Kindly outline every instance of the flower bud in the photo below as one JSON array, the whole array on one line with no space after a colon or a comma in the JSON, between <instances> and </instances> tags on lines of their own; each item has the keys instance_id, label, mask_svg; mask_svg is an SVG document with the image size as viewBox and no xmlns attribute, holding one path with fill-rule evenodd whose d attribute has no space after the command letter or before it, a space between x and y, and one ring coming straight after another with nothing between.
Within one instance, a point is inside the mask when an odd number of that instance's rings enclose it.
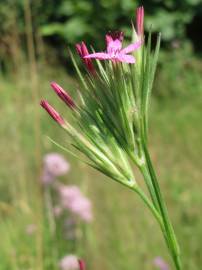
<instances>
[{"instance_id":1,"label":"flower bud","mask_svg":"<svg viewBox=\"0 0 202 270\"><path fill-rule=\"evenodd\" d=\"M50 84L52 88L59 97L66 103L68 107L72 109L75 108L75 104L73 100L69 94L67 93L66 92L62 87L55 82L53 82Z\"/></svg>"},{"instance_id":2,"label":"flower bud","mask_svg":"<svg viewBox=\"0 0 202 270\"><path fill-rule=\"evenodd\" d=\"M80 259L78 261L80 269L81 270L85 270L86 269L84 260Z\"/></svg>"},{"instance_id":3,"label":"flower bud","mask_svg":"<svg viewBox=\"0 0 202 270\"><path fill-rule=\"evenodd\" d=\"M143 38L144 32L144 10L143 6L139 7L138 7L136 11L136 28L137 34L139 37Z\"/></svg>"},{"instance_id":4,"label":"flower bud","mask_svg":"<svg viewBox=\"0 0 202 270\"><path fill-rule=\"evenodd\" d=\"M89 58L83 58L89 54L88 50L85 43L83 42L82 42L79 44L80 43L76 44L76 48L77 52L83 61L83 62L85 65L88 71L93 74L95 73L95 69L93 65L92 60Z\"/></svg>"},{"instance_id":5,"label":"flower bud","mask_svg":"<svg viewBox=\"0 0 202 270\"><path fill-rule=\"evenodd\" d=\"M42 100L40 103L40 104L48 113L59 125L63 126L65 123L64 119L60 116L58 112L45 100Z\"/></svg>"}]
</instances>

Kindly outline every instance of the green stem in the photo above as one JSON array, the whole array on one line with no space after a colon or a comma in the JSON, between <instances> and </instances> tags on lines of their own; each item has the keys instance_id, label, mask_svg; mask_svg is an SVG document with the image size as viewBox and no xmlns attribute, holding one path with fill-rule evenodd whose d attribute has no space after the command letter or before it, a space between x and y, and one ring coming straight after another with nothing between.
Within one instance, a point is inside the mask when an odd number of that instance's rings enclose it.
<instances>
[{"instance_id":1,"label":"green stem","mask_svg":"<svg viewBox=\"0 0 202 270\"><path fill-rule=\"evenodd\" d=\"M136 184L132 184L128 182L119 182L123 185L127 187L138 194L145 204L147 206L154 216L159 224L163 232L165 231L163 221L161 216L155 207L153 203L149 199L142 189Z\"/></svg>"},{"instance_id":2,"label":"green stem","mask_svg":"<svg viewBox=\"0 0 202 270\"><path fill-rule=\"evenodd\" d=\"M176 269L179 270L181 269L180 254L179 246L176 237L171 223L169 218L167 209L162 195L160 189L154 169L146 146L144 144L144 150L146 161L146 165L141 166L141 171L144 177L148 181L149 177L152 183L156 196L159 206L159 210L162 217L163 222L166 234L165 240L166 240L169 249L175 265Z\"/></svg>"},{"instance_id":3,"label":"green stem","mask_svg":"<svg viewBox=\"0 0 202 270\"><path fill-rule=\"evenodd\" d=\"M157 199L155 194L155 190L154 189L150 178L145 178L145 182L147 186L151 199L157 211L158 209L159 211L159 207ZM132 153L129 153L129 155L131 159L138 167L139 168L141 169L141 167L138 163L135 157Z\"/></svg>"},{"instance_id":4,"label":"green stem","mask_svg":"<svg viewBox=\"0 0 202 270\"><path fill-rule=\"evenodd\" d=\"M136 192L140 197L152 213L158 222L162 230L164 229L163 222L163 221L160 214L158 212L151 201L148 198L144 192L138 187L130 187L130 189Z\"/></svg>"}]
</instances>

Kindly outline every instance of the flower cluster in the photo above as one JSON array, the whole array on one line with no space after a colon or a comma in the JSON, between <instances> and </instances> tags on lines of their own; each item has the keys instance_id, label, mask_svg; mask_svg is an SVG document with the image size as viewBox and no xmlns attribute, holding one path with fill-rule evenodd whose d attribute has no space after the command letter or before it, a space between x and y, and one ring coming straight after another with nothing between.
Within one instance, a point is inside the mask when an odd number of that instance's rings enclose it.
<instances>
[{"instance_id":1,"label":"flower cluster","mask_svg":"<svg viewBox=\"0 0 202 270\"><path fill-rule=\"evenodd\" d=\"M81 193L80 189L76 186L68 186L60 185L59 187L59 191L61 204L63 208L68 210L74 215L78 217L85 222L91 222L93 217L92 212L92 205L90 200Z\"/></svg>"},{"instance_id":2,"label":"flower cluster","mask_svg":"<svg viewBox=\"0 0 202 270\"><path fill-rule=\"evenodd\" d=\"M87 157L91 162L88 164L97 169L113 179L120 182L126 182L134 181L134 177L128 161L127 156L135 160L137 165L141 165L143 157L140 147L140 141L141 133L146 133L147 125L147 109L149 93L151 89L157 56L150 58L151 43L150 42L145 50L144 45L144 9L141 7L137 9L136 20L136 31L133 26L133 42L129 45L123 48L123 32L119 31L113 33L110 32L106 34L106 51L90 53L89 52L85 43L76 44L76 49L84 64L88 72L87 76L83 76L79 69L74 58L72 59L81 81L81 89L80 94L81 102L77 104L65 90L61 86L54 82L51 83L51 87L63 102L71 109L73 118L78 125L75 127L65 120L49 105L47 101L41 101L41 105L51 116L56 122L66 130L73 142L73 146ZM149 75L144 83L137 83L143 78L145 74ZM103 67L100 60L109 60ZM127 65L136 63L136 56L138 60L141 53L141 58L136 65ZM93 59L97 59L96 63L92 63ZM158 53L158 45L155 53Z\"/></svg>"},{"instance_id":3,"label":"flower cluster","mask_svg":"<svg viewBox=\"0 0 202 270\"><path fill-rule=\"evenodd\" d=\"M82 193L79 187L75 186L60 184L57 181L57 177L67 174L70 169L70 166L63 156L57 153L49 153L44 156L43 163L43 173L41 179L43 183L47 186L52 185L56 192L58 198L59 196L59 201L57 205L53 209L54 215L59 217L66 209L73 215L77 217L82 221L86 223L91 222L93 218L91 201L85 196Z\"/></svg>"},{"instance_id":4,"label":"flower cluster","mask_svg":"<svg viewBox=\"0 0 202 270\"><path fill-rule=\"evenodd\" d=\"M71 255L68 255L62 258L59 263L59 266L61 270L85 270L85 264L83 260L77 258L77 256L73 255L69 254Z\"/></svg>"},{"instance_id":5,"label":"flower cluster","mask_svg":"<svg viewBox=\"0 0 202 270\"><path fill-rule=\"evenodd\" d=\"M114 33L110 32L106 34L106 52L101 52L89 53L85 43L76 44L76 49L88 71L87 76L83 76L79 69L73 56L72 59L81 81L81 90L80 94L81 102L76 103L66 91L61 86L54 82L51 83L51 87L63 102L71 109L75 127L61 117L46 101L42 101L41 104L56 122L66 130L73 142L73 146L87 157L90 161L86 161L91 166L95 168L111 178L122 183L126 182L135 185L134 176L129 163L128 157L134 160L139 167L143 161L142 151L140 148L140 139L141 133L146 132L147 118L146 112L147 98L141 97L139 92L144 91L149 93L154 71L150 62L157 59L149 59L149 54L143 54L144 36L144 13L143 6L137 9L136 27L133 31L134 41L123 49L123 32L119 31ZM142 76L137 68L141 64L127 65L135 63L141 53L142 57L141 62L145 62L141 69L143 73L148 73L148 68L150 68L151 74L144 85L136 83ZM100 60L109 60L104 67L101 63ZM93 63L93 59L97 60Z\"/></svg>"},{"instance_id":6,"label":"flower cluster","mask_svg":"<svg viewBox=\"0 0 202 270\"><path fill-rule=\"evenodd\" d=\"M70 167L69 163L67 162L63 156L57 153L52 153L45 155L43 161L44 164L43 169L42 182L45 184L49 184L53 182L57 177L65 175L68 171L69 171Z\"/></svg>"}]
</instances>

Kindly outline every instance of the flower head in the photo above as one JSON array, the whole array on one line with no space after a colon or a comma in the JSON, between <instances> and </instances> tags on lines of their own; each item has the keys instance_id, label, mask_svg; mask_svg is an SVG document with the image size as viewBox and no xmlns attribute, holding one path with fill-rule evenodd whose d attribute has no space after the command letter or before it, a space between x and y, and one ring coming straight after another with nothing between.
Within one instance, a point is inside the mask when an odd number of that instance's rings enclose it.
<instances>
[{"instance_id":1,"label":"flower head","mask_svg":"<svg viewBox=\"0 0 202 270\"><path fill-rule=\"evenodd\" d=\"M59 191L61 199L61 203L63 207L67 209L71 212L77 216L82 220L86 222L91 222L93 217L92 216L92 206L90 200L83 195L80 190L77 186L66 186L62 185L59 187Z\"/></svg>"},{"instance_id":2,"label":"flower head","mask_svg":"<svg viewBox=\"0 0 202 270\"><path fill-rule=\"evenodd\" d=\"M45 155L44 160L44 171L47 173L45 174L51 178L53 178L64 175L69 171L70 167L69 163L68 163L62 155L55 153L52 153Z\"/></svg>"},{"instance_id":3,"label":"flower head","mask_svg":"<svg viewBox=\"0 0 202 270\"><path fill-rule=\"evenodd\" d=\"M79 199L81 195L82 195L80 190L77 186L71 185L67 186L63 185L60 185L59 188L59 192L61 199L62 204L63 206L68 208L72 201L77 200L78 197Z\"/></svg>"},{"instance_id":4,"label":"flower head","mask_svg":"<svg viewBox=\"0 0 202 270\"><path fill-rule=\"evenodd\" d=\"M72 109L75 107L75 104L73 100L69 94L67 93L66 92L62 87L55 82L53 82L52 81L51 86L56 93L68 106L69 107Z\"/></svg>"},{"instance_id":5,"label":"flower head","mask_svg":"<svg viewBox=\"0 0 202 270\"><path fill-rule=\"evenodd\" d=\"M90 54L85 56L84 59L94 58L100 60L110 60L116 62L135 63L135 59L134 56L127 54L131 53L136 50L141 46L142 42L140 41L133 43L126 47L122 49L123 33L121 32L117 32L113 33L110 33L106 35L106 42L107 48L106 52L101 52Z\"/></svg>"},{"instance_id":6,"label":"flower head","mask_svg":"<svg viewBox=\"0 0 202 270\"><path fill-rule=\"evenodd\" d=\"M80 266L77 256L73 255L68 255L64 257L60 260L59 265L61 270L79 270L81 269Z\"/></svg>"},{"instance_id":7,"label":"flower head","mask_svg":"<svg viewBox=\"0 0 202 270\"><path fill-rule=\"evenodd\" d=\"M83 196L80 197L76 199L78 200L74 200L69 204L69 208L72 212L73 213L80 217L80 219L81 219L86 222L91 222L93 217L92 216L92 207L91 203L89 199Z\"/></svg>"}]
</instances>

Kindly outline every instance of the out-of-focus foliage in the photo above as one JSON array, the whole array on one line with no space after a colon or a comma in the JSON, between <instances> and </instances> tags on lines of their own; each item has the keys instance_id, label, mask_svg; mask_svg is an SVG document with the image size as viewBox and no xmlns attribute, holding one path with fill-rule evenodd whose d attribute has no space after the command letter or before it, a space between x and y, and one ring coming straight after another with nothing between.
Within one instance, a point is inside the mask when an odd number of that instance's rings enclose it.
<instances>
[{"instance_id":1,"label":"out-of-focus foliage","mask_svg":"<svg viewBox=\"0 0 202 270\"><path fill-rule=\"evenodd\" d=\"M32 16L34 27L40 29L41 34L47 37L51 37L56 40L60 40L69 44L77 42L84 38L89 41L98 40L108 30L113 30L121 28L128 34L130 26L129 21L134 18L134 11L137 6L143 4L145 8L146 15L146 29L148 30L152 24L153 31L161 31L163 34L163 40L167 42L176 39L186 38L187 30L187 25L192 23L195 16L202 18L202 4L201 0L148 0L144 1L124 0L63 0L51 1L45 0L30 1L32 12ZM26 1L18 0L4 0L0 5L0 35L4 34L10 31L10 24L17 19L17 26L22 35L25 30L25 25L23 13L24 5Z\"/></svg>"},{"instance_id":2,"label":"out-of-focus foliage","mask_svg":"<svg viewBox=\"0 0 202 270\"><path fill-rule=\"evenodd\" d=\"M103 0L98 1L90 0L80 0L76 1L72 0L61 0L55 7L54 12L46 23L40 26L43 36L52 36L56 35L69 43L73 43L85 37L88 41L96 40L100 40L100 37L103 36L106 31L111 29L114 30L121 28L124 30L126 35L128 35L130 26L129 23L130 19L134 19L134 11L137 6L143 4L145 8L146 15L146 27L147 31L152 25L153 30L162 32L163 40L167 42L177 39L185 39L187 36L187 25L191 24L196 16L199 16L202 22L202 5L200 0L149 0L145 1L123 0L111 0L113 1Z\"/></svg>"},{"instance_id":3,"label":"out-of-focus foliage","mask_svg":"<svg viewBox=\"0 0 202 270\"><path fill-rule=\"evenodd\" d=\"M201 78L202 71L201 60L193 56L193 53L189 42L182 43L178 42L173 42L170 47L165 51L162 50L160 54L158 69L157 75L155 81L156 82L154 92L155 96L163 99L163 98L167 99L168 97L175 98L183 96L187 96L191 95L196 96L202 91Z\"/></svg>"}]
</instances>

